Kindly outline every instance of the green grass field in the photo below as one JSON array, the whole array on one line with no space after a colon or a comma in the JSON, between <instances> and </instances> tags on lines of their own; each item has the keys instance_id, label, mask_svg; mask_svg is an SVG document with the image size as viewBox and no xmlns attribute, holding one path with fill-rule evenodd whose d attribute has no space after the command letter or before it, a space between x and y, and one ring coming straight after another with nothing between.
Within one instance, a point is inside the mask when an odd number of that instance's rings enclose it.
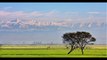
<instances>
[{"instance_id":1,"label":"green grass field","mask_svg":"<svg viewBox=\"0 0 107 60\"><path fill-rule=\"evenodd\" d=\"M63 45L4 45L0 47L0 57L105 57L103 58L107 57L107 49L106 45L89 45L85 48L84 53L84 55L81 54L81 50L79 49L77 49L70 53L69 55L67 54L70 49L65 49L67 48ZM47 47L51 46L50 47L50 48Z\"/></svg>"}]
</instances>

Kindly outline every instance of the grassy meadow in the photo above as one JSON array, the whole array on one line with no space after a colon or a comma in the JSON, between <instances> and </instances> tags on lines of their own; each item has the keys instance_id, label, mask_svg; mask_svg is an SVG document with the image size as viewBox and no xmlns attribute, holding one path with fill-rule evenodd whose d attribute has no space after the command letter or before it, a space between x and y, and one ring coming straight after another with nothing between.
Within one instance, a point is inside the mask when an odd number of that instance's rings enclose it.
<instances>
[{"instance_id":1,"label":"grassy meadow","mask_svg":"<svg viewBox=\"0 0 107 60\"><path fill-rule=\"evenodd\" d=\"M105 45L87 45L84 51L84 55L81 54L81 50L79 49L77 49L72 52L68 55L67 53L68 53L70 49L68 49L64 46L66 45L2 45L0 48L0 57L105 57L103 58L107 57L107 46Z\"/></svg>"}]
</instances>

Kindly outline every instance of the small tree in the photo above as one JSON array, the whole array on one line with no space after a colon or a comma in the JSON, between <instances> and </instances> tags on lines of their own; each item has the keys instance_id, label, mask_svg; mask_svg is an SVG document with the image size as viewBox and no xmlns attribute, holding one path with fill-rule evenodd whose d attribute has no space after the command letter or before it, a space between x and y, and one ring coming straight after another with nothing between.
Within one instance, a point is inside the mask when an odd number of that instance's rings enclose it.
<instances>
[{"instance_id":1,"label":"small tree","mask_svg":"<svg viewBox=\"0 0 107 60\"><path fill-rule=\"evenodd\" d=\"M82 32L76 31L78 32L66 33L62 36L63 39L63 43L68 43L71 47L70 51L67 53L70 54L74 49L79 48L81 49L82 54L84 54L84 51L83 51L86 45L90 43L91 42L95 42L97 40L93 37L92 36L89 32Z\"/></svg>"}]
</instances>

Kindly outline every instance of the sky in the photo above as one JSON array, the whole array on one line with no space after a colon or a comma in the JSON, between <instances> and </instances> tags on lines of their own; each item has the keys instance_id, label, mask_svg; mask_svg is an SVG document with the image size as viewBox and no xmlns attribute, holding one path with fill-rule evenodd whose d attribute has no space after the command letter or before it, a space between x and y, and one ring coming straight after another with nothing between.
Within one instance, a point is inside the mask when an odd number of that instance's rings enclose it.
<instances>
[{"instance_id":1,"label":"sky","mask_svg":"<svg viewBox=\"0 0 107 60\"><path fill-rule=\"evenodd\" d=\"M106 39L107 40L106 34L107 34L106 30L107 26L106 27L107 23L107 3L35 3L31 2L33 3L0 3L0 43L3 44L31 44L35 42L50 43L54 43L61 44L62 42L62 37L61 37L64 33L68 32L85 31L89 32L93 35L92 36L96 37L97 40L96 40L95 44L105 44L107 43Z\"/></svg>"}]
</instances>

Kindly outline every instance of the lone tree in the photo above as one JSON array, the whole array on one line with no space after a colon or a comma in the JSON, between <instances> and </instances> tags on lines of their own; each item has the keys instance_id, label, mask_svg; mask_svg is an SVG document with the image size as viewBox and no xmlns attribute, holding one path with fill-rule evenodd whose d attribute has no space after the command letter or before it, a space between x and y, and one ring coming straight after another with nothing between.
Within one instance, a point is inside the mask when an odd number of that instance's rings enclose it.
<instances>
[{"instance_id":1,"label":"lone tree","mask_svg":"<svg viewBox=\"0 0 107 60\"><path fill-rule=\"evenodd\" d=\"M75 49L80 48L83 55L84 53L84 49L87 44L90 44L90 42L95 42L97 40L93 37L92 36L89 32L87 32L81 31L83 32L76 31L78 32L67 33L63 34L62 39L63 37L63 43L68 43L69 44L71 49L70 50L68 53L69 54Z\"/></svg>"}]
</instances>

